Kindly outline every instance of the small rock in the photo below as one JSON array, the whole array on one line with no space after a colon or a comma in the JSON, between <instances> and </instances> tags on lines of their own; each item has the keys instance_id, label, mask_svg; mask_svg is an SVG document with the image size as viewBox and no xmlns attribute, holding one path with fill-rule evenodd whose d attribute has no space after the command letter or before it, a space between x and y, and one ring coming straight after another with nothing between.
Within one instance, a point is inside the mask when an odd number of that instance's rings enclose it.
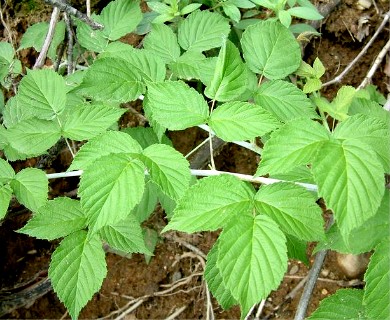
<instances>
[{"instance_id":1,"label":"small rock","mask_svg":"<svg viewBox=\"0 0 390 320\"><path fill-rule=\"evenodd\" d=\"M328 292L325 288L321 290L321 294L323 295L327 295L328 293Z\"/></svg>"},{"instance_id":2,"label":"small rock","mask_svg":"<svg viewBox=\"0 0 390 320\"><path fill-rule=\"evenodd\" d=\"M297 265L293 265L290 270L289 273L290 275L294 275L295 274L299 271L299 267Z\"/></svg>"},{"instance_id":3,"label":"small rock","mask_svg":"<svg viewBox=\"0 0 390 320\"><path fill-rule=\"evenodd\" d=\"M359 10L364 10L370 8L372 4L372 1L370 0L358 0L356 5Z\"/></svg>"},{"instance_id":4,"label":"small rock","mask_svg":"<svg viewBox=\"0 0 390 320\"><path fill-rule=\"evenodd\" d=\"M328 269L323 269L321 272L321 276L326 277L330 274L330 270Z\"/></svg>"},{"instance_id":5,"label":"small rock","mask_svg":"<svg viewBox=\"0 0 390 320\"><path fill-rule=\"evenodd\" d=\"M351 254L345 254L337 253L337 261L340 268L347 277L351 279L356 278L357 278L363 274L367 268L369 260L369 256L366 254L355 255Z\"/></svg>"}]
</instances>

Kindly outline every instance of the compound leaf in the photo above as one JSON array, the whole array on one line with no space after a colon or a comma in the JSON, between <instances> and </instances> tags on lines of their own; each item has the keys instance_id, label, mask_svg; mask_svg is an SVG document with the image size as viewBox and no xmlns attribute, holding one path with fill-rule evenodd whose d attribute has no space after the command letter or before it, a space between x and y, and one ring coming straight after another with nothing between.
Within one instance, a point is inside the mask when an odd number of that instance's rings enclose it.
<instances>
[{"instance_id":1,"label":"compound leaf","mask_svg":"<svg viewBox=\"0 0 390 320\"><path fill-rule=\"evenodd\" d=\"M155 144L148 147L143 151L141 159L147 167L152 181L158 185L165 194L173 199L180 199L188 187L190 181L191 175L188 161L183 156L183 155L170 146L162 144Z\"/></svg>"},{"instance_id":2,"label":"compound leaf","mask_svg":"<svg viewBox=\"0 0 390 320\"><path fill-rule=\"evenodd\" d=\"M329 133L319 123L306 119L300 119L293 122L288 123L278 130L272 133L271 137L265 144L262 156L262 160L258 169L255 175L262 175L268 173L272 174L277 173L285 173L300 165L305 165L311 163L314 159L317 153L324 142L330 139Z\"/></svg>"},{"instance_id":3,"label":"compound leaf","mask_svg":"<svg viewBox=\"0 0 390 320\"><path fill-rule=\"evenodd\" d=\"M297 70L301 62L301 54L299 45L291 32L278 21L261 21L256 24L249 26L244 32L242 36L241 43L245 59L249 67L253 72L261 74L270 79L281 79Z\"/></svg>"},{"instance_id":4,"label":"compound leaf","mask_svg":"<svg viewBox=\"0 0 390 320\"><path fill-rule=\"evenodd\" d=\"M116 0L109 3L102 11L100 15L100 21L104 26L103 33L109 40L113 41L117 40L123 36L135 30L137 26L142 20L142 13L140 8L139 1L135 0Z\"/></svg>"},{"instance_id":5,"label":"compound leaf","mask_svg":"<svg viewBox=\"0 0 390 320\"><path fill-rule=\"evenodd\" d=\"M41 170L34 168L25 168L16 174L14 178L11 182L11 186L16 197L19 202L31 210L36 211L40 207L45 204L47 200L48 190L48 180L45 173Z\"/></svg>"},{"instance_id":6,"label":"compound leaf","mask_svg":"<svg viewBox=\"0 0 390 320\"><path fill-rule=\"evenodd\" d=\"M219 238L217 266L221 273L224 284L241 306L241 313L245 316L249 310L254 304L267 297L269 293L279 285L287 268L287 255L286 238L276 223L269 217L265 215L258 215L254 218L248 215L242 216L231 224L222 233Z\"/></svg>"},{"instance_id":7,"label":"compound leaf","mask_svg":"<svg viewBox=\"0 0 390 320\"><path fill-rule=\"evenodd\" d=\"M359 227L375 214L381 202L384 191L384 179L382 166L373 150L366 144L361 141L353 140L346 140L342 141L332 140L321 145L321 154L314 160L312 169L314 178L319 188L319 195L324 198L328 208L333 210L339 229L345 237L355 228Z\"/></svg>"},{"instance_id":8,"label":"compound leaf","mask_svg":"<svg viewBox=\"0 0 390 320\"><path fill-rule=\"evenodd\" d=\"M230 31L230 27L227 19L216 13L207 11L195 11L189 15L179 23L178 32L178 42L183 49L187 51L196 51L200 52L221 46L224 38L225 40Z\"/></svg>"},{"instance_id":9,"label":"compound leaf","mask_svg":"<svg viewBox=\"0 0 390 320\"><path fill-rule=\"evenodd\" d=\"M61 130L57 122L34 118L30 118L20 122L6 131L6 135L11 147L24 154L33 155L40 155L42 154L56 143L61 136Z\"/></svg>"},{"instance_id":10,"label":"compound leaf","mask_svg":"<svg viewBox=\"0 0 390 320\"><path fill-rule=\"evenodd\" d=\"M221 105L215 110L211 114L209 122L210 127L213 129L217 136L226 141L249 140L259 136L261 136L277 128L281 123L271 114L266 110L257 105L246 102L231 101Z\"/></svg>"},{"instance_id":11,"label":"compound leaf","mask_svg":"<svg viewBox=\"0 0 390 320\"><path fill-rule=\"evenodd\" d=\"M364 291L355 289L339 289L336 293L326 298L320 302L320 306L312 314L307 320L320 320L333 319L337 320L348 319L352 319L361 320L366 319L365 312L363 304L363 295Z\"/></svg>"},{"instance_id":12,"label":"compound leaf","mask_svg":"<svg viewBox=\"0 0 390 320\"><path fill-rule=\"evenodd\" d=\"M165 227L164 231L173 230L183 231L189 233L200 231L215 230L225 226L231 220L238 216L250 214L253 207L253 189L243 182L234 177L227 175L219 175L221 176L203 178L194 185L190 187L179 201L172 218L168 225Z\"/></svg>"},{"instance_id":13,"label":"compound leaf","mask_svg":"<svg viewBox=\"0 0 390 320\"><path fill-rule=\"evenodd\" d=\"M387 236L377 245L373 254L371 257L369 265L364 277L366 284L363 301L366 308L366 314L369 319L390 319L390 306L389 302L390 298L390 272L389 268L390 262L390 237Z\"/></svg>"},{"instance_id":14,"label":"compound leaf","mask_svg":"<svg viewBox=\"0 0 390 320\"><path fill-rule=\"evenodd\" d=\"M28 107L29 112L38 118L49 120L63 111L66 105L66 100L65 79L51 69L42 69L40 70L30 70L25 77L21 80L18 92L18 103L23 104L26 109Z\"/></svg>"},{"instance_id":15,"label":"compound leaf","mask_svg":"<svg viewBox=\"0 0 390 320\"><path fill-rule=\"evenodd\" d=\"M103 103L99 103L94 105L86 104L76 106L70 109L64 122L63 121L62 133L64 137L79 141L91 139L103 132L116 122L126 110L110 106Z\"/></svg>"},{"instance_id":16,"label":"compound leaf","mask_svg":"<svg viewBox=\"0 0 390 320\"><path fill-rule=\"evenodd\" d=\"M133 65L129 64L126 60L120 58L109 57L96 60L86 73L80 86L76 90L81 93L97 100L121 102L126 102L138 99L139 96L144 92L145 88L138 70L134 69Z\"/></svg>"},{"instance_id":17,"label":"compound leaf","mask_svg":"<svg viewBox=\"0 0 390 320\"><path fill-rule=\"evenodd\" d=\"M86 227L87 223L87 219L81 208L79 201L64 197L59 197L49 201L45 205L41 206L24 227L18 230L18 232L32 236L41 239L53 240L58 238L65 237L72 233L80 230Z\"/></svg>"},{"instance_id":18,"label":"compound leaf","mask_svg":"<svg viewBox=\"0 0 390 320\"><path fill-rule=\"evenodd\" d=\"M142 152L142 149L138 142L129 135L123 132L110 131L102 134L90 140L80 148L68 170L69 171L81 169L85 170L89 166L96 160L104 156L111 154L137 154Z\"/></svg>"},{"instance_id":19,"label":"compound leaf","mask_svg":"<svg viewBox=\"0 0 390 320\"><path fill-rule=\"evenodd\" d=\"M150 32L144 39L143 44L145 49L149 50L162 59L166 63L170 63L175 61L179 58L180 54L180 48L178 44L177 36L169 26L162 24L152 24L152 28Z\"/></svg>"},{"instance_id":20,"label":"compound leaf","mask_svg":"<svg viewBox=\"0 0 390 320\"><path fill-rule=\"evenodd\" d=\"M286 122L304 117L307 118L319 118L315 110L314 106L304 93L291 83L281 80L273 80L264 83L259 87L255 95L255 102L259 105L273 114L281 121Z\"/></svg>"},{"instance_id":21,"label":"compound leaf","mask_svg":"<svg viewBox=\"0 0 390 320\"><path fill-rule=\"evenodd\" d=\"M264 214L272 218L277 223L283 232L290 234L302 240L312 241L319 240L324 238L322 211L316 203L316 197L311 193L302 187L291 183L277 183L270 185L264 185L260 188L255 197L255 206L258 213Z\"/></svg>"},{"instance_id":22,"label":"compound leaf","mask_svg":"<svg viewBox=\"0 0 390 320\"><path fill-rule=\"evenodd\" d=\"M223 282L221 274L217 266L218 250L218 243L217 241L209 252L207 256L207 261L205 270L204 277L207 282L208 288L216 299L223 309L228 309L234 305L238 303L231 294L230 290L227 289Z\"/></svg>"},{"instance_id":23,"label":"compound leaf","mask_svg":"<svg viewBox=\"0 0 390 320\"><path fill-rule=\"evenodd\" d=\"M95 235L89 237L87 231L78 231L71 234L64 239L53 253L48 273L54 290L59 298L65 305L69 313L73 319L77 318L80 311L92 297L100 288L107 272L105 258L105 254L99 236Z\"/></svg>"},{"instance_id":24,"label":"compound leaf","mask_svg":"<svg viewBox=\"0 0 390 320\"><path fill-rule=\"evenodd\" d=\"M225 40L219 53L213 78L210 85L205 90L205 95L211 99L219 101L228 101L236 99L245 92L246 88L244 84L247 77L246 68L241 58L238 50L233 43L228 40Z\"/></svg>"},{"instance_id":25,"label":"compound leaf","mask_svg":"<svg viewBox=\"0 0 390 320\"><path fill-rule=\"evenodd\" d=\"M124 154L112 154L101 157L95 161L93 166L89 166L85 169L80 181L79 194L81 198L81 205L87 216L91 231L94 232L105 226L114 224L125 218L135 206L141 200L145 185L144 176L144 167L143 163L136 159L132 159Z\"/></svg>"},{"instance_id":26,"label":"compound leaf","mask_svg":"<svg viewBox=\"0 0 390 320\"><path fill-rule=\"evenodd\" d=\"M208 117L208 105L202 96L197 91L181 81L167 81L159 83L149 83L147 96L148 100L148 105L152 112L153 119L163 126L171 130L179 130L205 123Z\"/></svg>"}]
</instances>

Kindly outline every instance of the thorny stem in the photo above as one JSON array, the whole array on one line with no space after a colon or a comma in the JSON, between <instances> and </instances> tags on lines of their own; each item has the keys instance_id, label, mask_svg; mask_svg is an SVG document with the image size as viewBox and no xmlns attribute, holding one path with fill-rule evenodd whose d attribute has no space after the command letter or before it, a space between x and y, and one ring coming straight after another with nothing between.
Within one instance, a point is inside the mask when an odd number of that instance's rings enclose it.
<instances>
[{"instance_id":1,"label":"thorny stem","mask_svg":"<svg viewBox=\"0 0 390 320\"><path fill-rule=\"evenodd\" d=\"M41 51L33 67L33 69L40 69L43 65L45 61L46 57L54 35L55 29L59 15L60 11L59 8L55 7L54 6L53 11L51 17L48 31Z\"/></svg>"},{"instance_id":2,"label":"thorny stem","mask_svg":"<svg viewBox=\"0 0 390 320\"><path fill-rule=\"evenodd\" d=\"M360 52L349 64L340 75L339 75L333 79L323 84L322 87L324 87L332 84L339 83L343 78L352 68L362 56L366 53L368 49L385 26L387 23L390 17L390 9L384 16L382 23L380 25L372 37L369 41Z\"/></svg>"}]
</instances>

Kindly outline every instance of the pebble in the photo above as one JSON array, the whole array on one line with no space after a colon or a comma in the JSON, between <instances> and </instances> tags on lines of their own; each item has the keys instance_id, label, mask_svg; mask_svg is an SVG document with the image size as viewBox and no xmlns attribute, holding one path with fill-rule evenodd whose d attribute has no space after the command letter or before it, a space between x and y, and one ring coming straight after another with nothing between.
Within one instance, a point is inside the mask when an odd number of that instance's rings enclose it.
<instances>
[{"instance_id":1,"label":"pebble","mask_svg":"<svg viewBox=\"0 0 390 320\"><path fill-rule=\"evenodd\" d=\"M337 262L339 266L339 267L348 278L352 279L357 278L362 275L365 271L367 267L369 260L369 259L368 255L364 254L357 255L337 253Z\"/></svg>"},{"instance_id":2,"label":"pebble","mask_svg":"<svg viewBox=\"0 0 390 320\"><path fill-rule=\"evenodd\" d=\"M289 273L290 275L294 275L295 274L299 271L299 267L297 265L293 265L290 270Z\"/></svg>"},{"instance_id":3,"label":"pebble","mask_svg":"<svg viewBox=\"0 0 390 320\"><path fill-rule=\"evenodd\" d=\"M328 292L325 288L321 290L321 294L323 295L327 295L328 293Z\"/></svg>"},{"instance_id":4,"label":"pebble","mask_svg":"<svg viewBox=\"0 0 390 320\"><path fill-rule=\"evenodd\" d=\"M330 270L328 269L323 269L321 272L321 276L326 277L330 274Z\"/></svg>"}]
</instances>

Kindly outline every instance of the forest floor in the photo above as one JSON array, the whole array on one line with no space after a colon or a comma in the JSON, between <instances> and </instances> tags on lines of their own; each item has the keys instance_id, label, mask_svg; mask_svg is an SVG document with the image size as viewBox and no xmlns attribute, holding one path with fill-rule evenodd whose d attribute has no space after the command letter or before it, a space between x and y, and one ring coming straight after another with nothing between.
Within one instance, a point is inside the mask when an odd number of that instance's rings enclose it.
<instances>
[{"instance_id":1,"label":"forest floor","mask_svg":"<svg viewBox=\"0 0 390 320\"><path fill-rule=\"evenodd\" d=\"M207 297L202 276L204 258L218 236L217 232L202 233L191 235L175 232L171 232L159 240L153 257L147 263L143 255L133 254L130 258L107 253L108 274L101 289L81 312L80 319L163 319L173 316L169 319L205 319ZM304 60L311 64L318 55L326 68L323 82L333 79L355 58L373 34L382 20L381 15L389 10L389 1L373 0L369 9L360 9L356 0L342 0L318 28L322 35L309 41L304 51ZM32 214L21 206L15 204L9 209L10 213L0 224L0 307L5 294L41 285L46 276L51 254L59 243L39 240L14 232L25 224ZM259 319L293 319L309 267L300 262L292 260L282 283L266 300ZM360 287L364 285L360 276L349 278L337 262L336 252L329 252L326 258L311 300L308 312L315 310L322 299L332 294L340 287ZM65 308L53 291L49 291L41 297L21 299L18 307L0 318L25 319L70 319ZM254 174L259 160L256 154L236 145L226 144L215 159L217 170ZM357 87L363 80L375 58L389 38L388 25L362 58L339 84L326 87L323 92L326 97L333 98L341 85L346 84ZM16 7L6 6L3 13L15 33L23 34L29 25L50 17L50 7L39 7L40 13L32 11L30 15L21 14ZM186 154L206 137L200 128L168 133L177 151ZM75 194L79 178L53 180L50 184L50 197ZM389 93L389 61L384 60L371 80L385 96ZM72 159L64 148L46 172L60 172L65 170ZM157 207L154 214L145 224L159 232L168 223L161 209ZM224 312L213 299L215 319L237 319L241 316L238 306ZM26 66L32 66L37 54L32 50L22 50L20 54ZM142 121L136 116L127 116L121 119L121 127L137 126ZM33 159L30 163L16 162L14 166L16 170L35 164ZM130 36L123 40L131 43L139 42L140 37ZM135 103L134 108L140 110L140 106ZM308 247L309 254L315 245ZM323 0L320 4L326 4L327 0ZM5 310L0 308L0 315Z\"/></svg>"}]
</instances>

